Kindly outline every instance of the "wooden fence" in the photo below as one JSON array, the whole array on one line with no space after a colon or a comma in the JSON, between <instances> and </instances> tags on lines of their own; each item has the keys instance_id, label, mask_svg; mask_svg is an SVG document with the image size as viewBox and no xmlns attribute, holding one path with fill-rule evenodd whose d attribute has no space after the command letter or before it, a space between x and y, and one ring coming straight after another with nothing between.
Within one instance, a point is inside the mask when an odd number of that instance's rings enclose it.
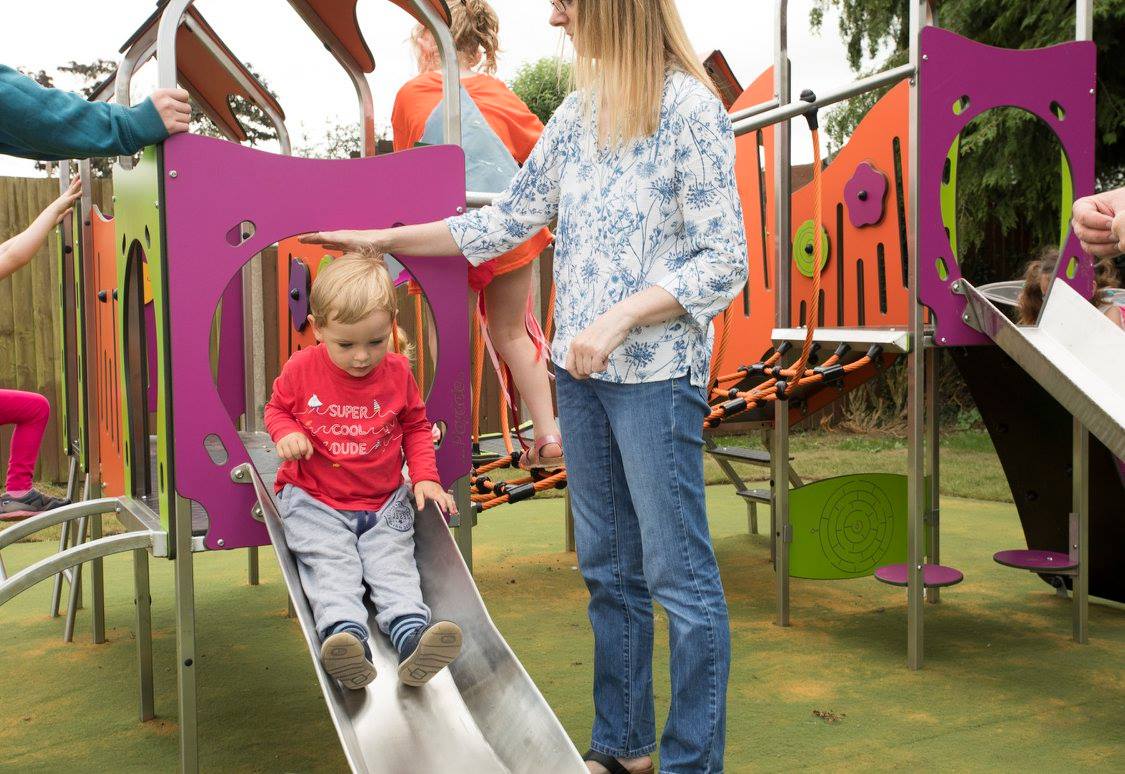
<instances>
[{"instance_id":1,"label":"wooden fence","mask_svg":"<svg viewBox=\"0 0 1125 774\"><path fill-rule=\"evenodd\" d=\"M52 236L27 266L0 282L0 388L37 392L48 397L53 407L57 407L62 397L60 391L56 337L59 321L57 305L59 278L54 258L56 246ZM5 241L25 229L59 193L57 180L40 179L0 178L0 242ZM44 439L36 474L37 478L55 481L65 480L67 469L57 411L53 411L51 421ZM6 470L12 426L0 427L0 470Z\"/></svg>"}]
</instances>

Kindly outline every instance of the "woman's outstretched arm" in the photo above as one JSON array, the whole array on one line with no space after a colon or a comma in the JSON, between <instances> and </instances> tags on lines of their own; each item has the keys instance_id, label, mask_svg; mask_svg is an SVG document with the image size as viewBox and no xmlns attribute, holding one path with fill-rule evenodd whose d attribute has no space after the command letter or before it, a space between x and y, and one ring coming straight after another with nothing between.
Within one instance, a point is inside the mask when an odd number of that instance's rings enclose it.
<instances>
[{"instance_id":1,"label":"woman's outstretched arm","mask_svg":"<svg viewBox=\"0 0 1125 774\"><path fill-rule=\"evenodd\" d=\"M376 230L347 230L309 233L299 238L301 242L321 245L329 249L348 251L372 249L381 254L392 254L410 257L417 256L452 256L461 254L461 249L453 239L448 225L442 220L429 223Z\"/></svg>"}]
</instances>

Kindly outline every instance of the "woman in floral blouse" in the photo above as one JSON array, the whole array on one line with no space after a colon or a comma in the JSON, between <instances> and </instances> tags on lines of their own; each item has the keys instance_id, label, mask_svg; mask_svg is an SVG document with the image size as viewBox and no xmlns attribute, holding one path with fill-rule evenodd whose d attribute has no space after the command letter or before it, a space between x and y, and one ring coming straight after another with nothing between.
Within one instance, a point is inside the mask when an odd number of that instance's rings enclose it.
<instances>
[{"instance_id":1,"label":"woman in floral blouse","mask_svg":"<svg viewBox=\"0 0 1125 774\"><path fill-rule=\"evenodd\" d=\"M441 222L383 230L311 234L306 240L351 250L362 244L405 256L462 254L475 265L508 251L557 217L555 336L552 349L580 567L590 593L589 614L595 638L594 721L588 764L592 772L651 772L656 743L652 685L653 598L667 611L670 638L671 706L660 747L662 771L722 772L730 649L727 608L708 530L703 487L702 428L714 317L728 305L746 281L747 263L741 208L734 176L734 140L730 120L693 54L673 0L555 0L551 20L575 42L577 90L559 107L523 168L492 206Z\"/></svg>"}]
</instances>

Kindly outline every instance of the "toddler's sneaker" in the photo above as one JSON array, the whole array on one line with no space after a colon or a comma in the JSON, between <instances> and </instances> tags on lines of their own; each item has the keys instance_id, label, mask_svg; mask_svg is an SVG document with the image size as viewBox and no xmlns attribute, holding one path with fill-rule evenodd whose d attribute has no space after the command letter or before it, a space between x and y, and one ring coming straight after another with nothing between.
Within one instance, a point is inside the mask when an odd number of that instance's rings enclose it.
<instances>
[{"instance_id":1,"label":"toddler's sneaker","mask_svg":"<svg viewBox=\"0 0 1125 774\"><path fill-rule=\"evenodd\" d=\"M7 493L0 495L0 513L35 512L44 512L70 504L69 500L54 498L48 496L32 488L25 494L19 497L15 497Z\"/></svg>"},{"instance_id":2,"label":"toddler's sneaker","mask_svg":"<svg viewBox=\"0 0 1125 774\"><path fill-rule=\"evenodd\" d=\"M402 683L415 687L423 685L455 659L460 653L462 642L462 631L458 625L449 621L436 621L412 634L403 645L398 674Z\"/></svg>"},{"instance_id":3,"label":"toddler's sneaker","mask_svg":"<svg viewBox=\"0 0 1125 774\"><path fill-rule=\"evenodd\" d=\"M376 669L369 657L364 642L350 631L342 631L327 637L321 645L321 661L326 671L346 688L358 690L370 684L376 678Z\"/></svg>"}]
</instances>

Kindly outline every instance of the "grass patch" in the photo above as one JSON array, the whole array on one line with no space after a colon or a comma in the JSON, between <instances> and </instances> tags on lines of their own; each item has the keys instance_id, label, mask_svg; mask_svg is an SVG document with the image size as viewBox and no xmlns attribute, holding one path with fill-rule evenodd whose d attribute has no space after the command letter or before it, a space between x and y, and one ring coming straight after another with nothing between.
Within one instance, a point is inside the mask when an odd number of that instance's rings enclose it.
<instances>
[{"instance_id":1,"label":"grass patch","mask_svg":"<svg viewBox=\"0 0 1125 774\"><path fill-rule=\"evenodd\" d=\"M943 593L941 605L926 607L926 669L916 673L905 669L906 595L867 578L841 582L792 581L792 627L774 626L774 584L766 537L745 534L745 507L729 487L711 487L707 494L711 531L730 607L733 657L728 703L727 770L732 772L808 770L1125 770L1125 731L1120 722L1121 697L1125 691L1125 612L1095 604L1090 611L1090 644L1081 647L1070 640L1070 605L1034 576L999 567L990 553L1022 542L1013 506L948 498L943 504L943 556L967 575L964 583ZM171 562L151 560L158 719L136 723L131 559L120 555L106 560L108 644L90 645L88 613L81 613L75 644L61 643L62 621L46 617L51 585L41 584L0 609L0 771L173 771L177 764L174 604ZM247 586L244 551L216 552L195 557L201 766L204 771L343 772L347 770L299 632L285 612L285 589L269 548L262 550L262 586ZM586 749L591 723L592 638L585 612L586 593L572 554L565 553L561 502L534 501L489 511L475 533L477 581L490 613L579 748ZM667 616L657 608L654 664L657 731L666 716L669 700ZM21 544L3 552L11 572L49 555L50 544Z\"/></svg>"}]
</instances>

